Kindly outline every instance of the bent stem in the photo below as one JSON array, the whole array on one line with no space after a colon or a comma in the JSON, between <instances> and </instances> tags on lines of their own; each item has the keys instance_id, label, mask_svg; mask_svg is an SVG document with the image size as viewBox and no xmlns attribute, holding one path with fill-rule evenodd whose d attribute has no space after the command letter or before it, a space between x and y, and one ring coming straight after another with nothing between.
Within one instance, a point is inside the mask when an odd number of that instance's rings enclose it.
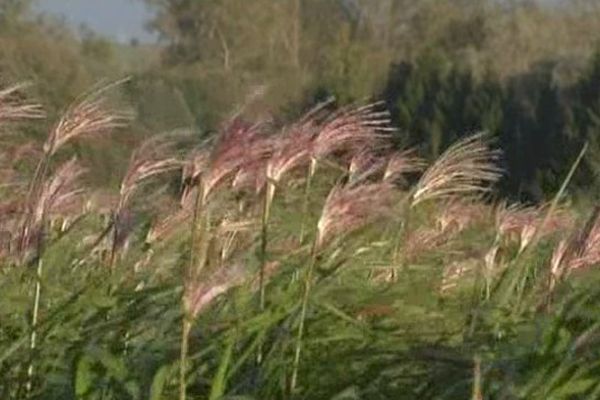
<instances>
[{"instance_id":1,"label":"bent stem","mask_svg":"<svg viewBox=\"0 0 600 400\"><path fill-rule=\"evenodd\" d=\"M483 400L482 380L481 365L481 359L479 355L475 355L473 362L473 381L472 400Z\"/></svg>"},{"instance_id":2,"label":"bent stem","mask_svg":"<svg viewBox=\"0 0 600 400\"><path fill-rule=\"evenodd\" d=\"M184 314L182 322L182 331L180 351L180 359L179 382L179 400L186 400L186 383L187 365L187 361L189 349L189 337L191 331L192 323L188 316Z\"/></svg>"},{"instance_id":3,"label":"bent stem","mask_svg":"<svg viewBox=\"0 0 600 400\"><path fill-rule=\"evenodd\" d=\"M266 304L266 291L265 272L267 260L268 230L268 226L270 218L270 212L276 188L274 182L268 180L264 198L261 226L261 232L260 261L259 284L259 309L260 313L264 312ZM257 364L261 364L263 357L263 344L262 340L258 347L257 358Z\"/></svg>"},{"instance_id":4,"label":"bent stem","mask_svg":"<svg viewBox=\"0 0 600 400\"><path fill-rule=\"evenodd\" d=\"M197 280L201 270L205 266L208 244L207 230L209 225L209 214L205 207L206 201L204 195L202 182L198 185L192 222L191 235L190 258L188 268L184 275L184 279L192 281ZM182 333L180 347L179 396L180 400L186 400L186 377L188 360L189 344L189 338L192 327L194 317L194 313L186 299L186 292L185 288L186 282L184 282L184 287L181 304L183 313L182 326Z\"/></svg>"},{"instance_id":5,"label":"bent stem","mask_svg":"<svg viewBox=\"0 0 600 400\"><path fill-rule=\"evenodd\" d=\"M122 209L121 200L120 203L116 209L113 213L113 221L111 222L112 228L111 246L109 258L109 271L111 278L114 274L114 271L118 254L118 244L119 234L118 230L120 226L120 222L119 220L121 217Z\"/></svg>"},{"instance_id":6,"label":"bent stem","mask_svg":"<svg viewBox=\"0 0 600 400\"><path fill-rule=\"evenodd\" d=\"M556 210L565 192L588 149L588 141L583 146L578 156L572 165L567 175L563 181L559 190L555 196L543 220L537 226L533 237L528 247L524 250L519 252L515 258L514 262L525 257L525 255L529 255L532 250L539 241L541 232L544 228ZM517 300L517 307L514 308L514 312L518 312L521 308L524 295L527 277L529 272L530 266L525 261L522 274L518 274L515 284L517 292L516 294Z\"/></svg>"},{"instance_id":7,"label":"bent stem","mask_svg":"<svg viewBox=\"0 0 600 400\"><path fill-rule=\"evenodd\" d=\"M300 245L303 243L306 232L306 222L308 215L310 198L310 194L312 183L313 178L316 171L317 163L316 159L312 158L308 168L304 193L303 199L301 221L299 240Z\"/></svg>"},{"instance_id":8,"label":"bent stem","mask_svg":"<svg viewBox=\"0 0 600 400\"><path fill-rule=\"evenodd\" d=\"M112 228L111 237L111 245L108 263L108 267L110 280L108 288L108 294L111 295L115 292L116 288L114 284L115 270L118 253L118 237L119 221L121 210L120 212L120 205L113 214L113 219L108 228Z\"/></svg>"},{"instance_id":9,"label":"bent stem","mask_svg":"<svg viewBox=\"0 0 600 400\"><path fill-rule=\"evenodd\" d=\"M36 271L36 276L34 300L31 322L30 347L31 356L27 371L27 376L26 391L29 395L31 392L33 384L34 366L34 353L36 349L37 341L37 334L38 320L41 297L41 284L43 272L43 260L40 254L38 259Z\"/></svg>"},{"instance_id":10,"label":"bent stem","mask_svg":"<svg viewBox=\"0 0 600 400\"><path fill-rule=\"evenodd\" d=\"M39 317L39 310L41 302L41 283L43 275L43 266L44 238L46 223L46 216L44 211L41 217L39 237L37 241L37 263L33 305L31 321L30 346L30 358L27 370L26 393L29 396L33 387L34 367L34 356L37 346L37 337ZM28 193L29 203L34 199L39 199L41 189L39 185L43 184L45 178L48 174L50 162L50 154L46 153L43 158L38 164ZM29 232L23 231L23 238L25 241ZM24 229L28 229L28 221L24 227ZM29 213L33 213L32 209ZM25 246L24 242L21 246ZM31 218L32 214L28 216Z\"/></svg>"},{"instance_id":11,"label":"bent stem","mask_svg":"<svg viewBox=\"0 0 600 400\"><path fill-rule=\"evenodd\" d=\"M308 305L308 302L310 294L313 271L316 264L316 258L318 242L318 233L312 245L310 260L305 277L304 286L304 290L301 307L300 320L298 330L293 363L293 367L290 388L291 393L294 393L296 389L298 381L298 373L300 362L302 347L302 343L305 327L305 323Z\"/></svg>"},{"instance_id":12,"label":"bent stem","mask_svg":"<svg viewBox=\"0 0 600 400\"><path fill-rule=\"evenodd\" d=\"M410 196L409 196L406 201L403 212L404 221L401 225L399 232L396 236L395 241L392 257L392 268L390 272L390 281L394 283L397 279L397 273L398 269L403 270L405 267L405 258L401 255L401 251L402 245L406 243L408 239L410 233L409 231L410 227L409 226L411 213L411 209Z\"/></svg>"}]
</instances>

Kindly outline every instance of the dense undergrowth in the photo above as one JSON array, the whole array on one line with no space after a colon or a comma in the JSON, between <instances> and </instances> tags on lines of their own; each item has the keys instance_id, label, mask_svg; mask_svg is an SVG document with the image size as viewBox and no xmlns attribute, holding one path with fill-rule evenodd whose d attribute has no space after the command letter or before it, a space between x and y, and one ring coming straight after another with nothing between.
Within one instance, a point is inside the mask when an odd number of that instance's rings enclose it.
<instances>
[{"instance_id":1,"label":"dense undergrowth","mask_svg":"<svg viewBox=\"0 0 600 400\"><path fill-rule=\"evenodd\" d=\"M73 103L50 131L43 147L23 140L24 122L44 117L40 107L24 99L20 86L0 91L0 120L7 145L2 147L0 310L0 399L280 399L600 399L598 339L600 293L593 267L600 259L600 222L597 209L577 211L565 204L562 190L551 203L537 206L511 205L494 198L491 189L503 173L496 165L501 155L489 148L485 135L471 135L452 146L429 166L411 150L393 151L388 144L388 116L377 104L333 110L325 103L288 126L248 122L238 115L225 123L215 141L196 144L194 135L178 132L152 137L134 152L117 193L99 193L85 186L85 171L67 157L70 144L120 130L123 136L131 116L104 99L108 87L97 90ZM37 168L24 168L23 158L37 162Z\"/></svg>"}]
</instances>

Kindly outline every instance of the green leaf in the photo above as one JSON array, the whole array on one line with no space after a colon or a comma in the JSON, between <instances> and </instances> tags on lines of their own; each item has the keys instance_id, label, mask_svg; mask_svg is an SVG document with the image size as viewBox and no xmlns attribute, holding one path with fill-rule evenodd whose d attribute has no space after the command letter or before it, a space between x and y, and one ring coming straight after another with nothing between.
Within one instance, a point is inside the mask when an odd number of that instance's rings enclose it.
<instances>
[{"instance_id":1,"label":"green leaf","mask_svg":"<svg viewBox=\"0 0 600 400\"><path fill-rule=\"evenodd\" d=\"M586 379L574 380L570 380L560 387L552 391L549 398L560 400L558 399L572 399L576 395L580 395L584 393L598 383L596 379L588 378Z\"/></svg>"},{"instance_id":2,"label":"green leaf","mask_svg":"<svg viewBox=\"0 0 600 400\"><path fill-rule=\"evenodd\" d=\"M209 399L214 400L221 399L223 396L226 389L227 379L227 371L228 371L236 341L237 334L233 334L227 341L225 350L222 356L217 373L213 380L210 394Z\"/></svg>"},{"instance_id":3,"label":"green leaf","mask_svg":"<svg viewBox=\"0 0 600 400\"><path fill-rule=\"evenodd\" d=\"M170 366L166 365L160 367L154 375L150 389L150 393L149 400L160 400L162 397L162 393L168 377L170 373Z\"/></svg>"},{"instance_id":4,"label":"green leaf","mask_svg":"<svg viewBox=\"0 0 600 400\"><path fill-rule=\"evenodd\" d=\"M76 398L81 398L87 395L91 390L93 383L93 378L94 376L92 368L92 359L86 355L82 355L77 362L75 372L74 380L75 394Z\"/></svg>"}]
</instances>

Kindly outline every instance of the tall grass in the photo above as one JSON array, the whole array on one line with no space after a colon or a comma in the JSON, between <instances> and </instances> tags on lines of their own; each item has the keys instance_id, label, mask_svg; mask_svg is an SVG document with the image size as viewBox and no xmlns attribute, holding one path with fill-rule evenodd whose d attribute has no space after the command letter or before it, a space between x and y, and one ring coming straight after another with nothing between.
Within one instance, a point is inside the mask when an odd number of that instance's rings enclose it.
<instances>
[{"instance_id":1,"label":"tall grass","mask_svg":"<svg viewBox=\"0 0 600 400\"><path fill-rule=\"evenodd\" d=\"M466 136L429 166L411 149L392 151L386 135L392 130L388 116L377 103L334 110L328 102L286 125L248 121L240 114L225 122L212 142L201 142L192 135L176 133L153 136L135 148L114 196L101 196L82 182L84 172L77 160L68 158L72 141L124 129L132 114L111 107L104 88L96 89L67 108L43 143L27 144L37 149L31 169L22 168L20 156L3 152L0 215L0 291L0 398L102 398L107 399L214 398L470 398L592 398L600 392L595 342L598 320L591 312L600 301L593 265L598 264L598 210L583 219L557 197L551 205L528 206L494 201L488 195L503 173L496 163L499 156L483 135ZM17 85L0 92L0 124L16 133L43 115L38 105L14 94L25 88Z\"/></svg>"}]
</instances>

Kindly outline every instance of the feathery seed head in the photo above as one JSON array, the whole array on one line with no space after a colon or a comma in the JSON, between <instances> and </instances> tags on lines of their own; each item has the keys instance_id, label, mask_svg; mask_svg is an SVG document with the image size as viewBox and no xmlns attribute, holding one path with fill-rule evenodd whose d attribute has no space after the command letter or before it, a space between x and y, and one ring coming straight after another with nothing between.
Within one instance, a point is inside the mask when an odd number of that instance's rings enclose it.
<instances>
[{"instance_id":1,"label":"feathery seed head","mask_svg":"<svg viewBox=\"0 0 600 400\"><path fill-rule=\"evenodd\" d=\"M192 211L191 207L186 207L184 206L173 213L155 223L151 228L147 234L146 239L146 244L153 244L166 238L178 228L184 225L192 216Z\"/></svg>"},{"instance_id":2,"label":"feathery seed head","mask_svg":"<svg viewBox=\"0 0 600 400\"><path fill-rule=\"evenodd\" d=\"M524 206L516 204L510 205L502 204L497 208L496 215L496 223L498 235L504 237L517 236L520 244L520 251L523 251L531 242L540 228L541 229L537 236L544 237L562 229L568 229L572 223L572 219L564 209L556 209L547 221L545 217L549 206ZM545 220L544 226L540 227L540 224Z\"/></svg>"},{"instance_id":3,"label":"feathery seed head","mask_svg":"<svg viewBox=\"0 0 600 400\"><path fill-rule=\"evenodd\" d=\"M41 119L45 117L45 113L40 104L28 102L22 94L22 90L28 86L27 84L21 83L0 90L0 124L13 121L35 119Z\"/></svg>"},{"instance_id":4,"label":"feathery seed head","mask_svg":"<svg viewBox=\"0 0 600 400\"><path fill-rule=\"evenodd\" d=\"M266 170L267 178L277 182L281 180L284 175L297 168L307 165L311 160L311 151L315 132L311 129L293 126L284 132L282 136L277 140L272 157L268 161Z\"/></svg>"},{"instance_id":5,"label":"feathery seed head","mask_svg":"<svg viewBox=\"0 0 600 400\"><path fill-rule=\"evenodd\" d=\"M406 174L417 173L423 171L426 166L425 160L417 156L415 149L409 149L404 151L395 153L388 159L383 178L386 181L393 181Z\"/></svg>"},{"instance_id":6,"label":"feathery seed head","mask_svg":"<svg viewBox=\"0 0 600 400\"><path fill-rule=\"evenodd\" d=\"M43 222L49 217L56 215L66 215L73 212L75 208L82 209L82 204L79 200L83 190L78 184L78 180L85 170L80 166L75 158L61 165L41 186L39 191L32 196L26 210L22 212L22 218L20 225L19 250L24 251L32 244L34 240L42 235L44 227Z\"/></svg>"},{"instance_id":7,"label":"feathery seed head","mask_svg":"<svg viewBox=\"0 0 600 400\"><path fill-rule=\"evenodd\" d=\"M389 125L390 123L389 113L376 110L380 103L373 103L362 107L344 108L333 114L322 122L315 121L318 132L314 140L313 152L311 156L318 159L326 157L334 153L345 150L350 150L363 149L376 146L379 140L388 136L388 133L393 130Z\"/></svg>"},{"instance_id":8,"label":"feathery seed head","mask_svg":"<svg viewBox=\"0 0 600 400\"><path fill-rule=\"evenodd\" d=\"M596 210L586 225L574 240L569 250L569 254L565 254L568 271L572 270L584 268L600 263L600 213Z\"/></svg>"},{"instance_id":9,"label":"feathery seed head","mask_svg":"<svg viewBox=\"0 0 600 400\"><path fill-rule=\"evenodd\" d=\"M370 149L364 149L352 155L348 167L349 181L353 183L360 182L373 176L374 175L379 173L385 166L385 160L379 157Z\"/></svg>"},{"instance_id":10,"label":"feathery seed head","mask_svg":"<svg viewBox=\"0 0 600 400\"><path fill-rule=\"evenodd\" d=\"M53 154L69 141L85 136L108 133L116 129L124 127L133 119L133 112L126 110L117 110L111 109L108 105L107 99L101 96L105 91L116 85L114 84L102 88L74 103L69 107L58 122L51 131L44 145L44 152L51 155Z\"/></svg>"},{"instance_id":11,"label":"feathery seed head","mask_svg":"<svg viewBox=\"0 0 600 400\"><path fill-rule=\"evenodd\" d=\"M469 195L480 194L490 190L490 185L498 181L502 174L502 170L495 164L500 153L490 150L484 141L482 133L462 140L451 146L422 176L415 189L412 199L412 207L424 201L451 197L459 195Z\"/></svg>"},{"instance_id":12,"label":"feathery seed head","mask_svg":"<svg viewBox=\"0 0 600 400\"><path fill-rule=\"evenodd\" d=\"M232 265L218 268L206 277L206 279L194 279L186 282L184 289L184 307L188 315L193 319L197 318L200 313L204 310L220 295L225 293L231 289L242 284L246 278L246 271L243 265L239 264L232 264Z\"/></svg>"},{"instance_id":13,"label":"feathery seed head","mask_svg":"<svg viewBox=\"0 0 600 400\"><path fill-rule=\"evenodd\" d=\"M212 154L208 170L202 179L203 191L203 200L205 200L219 187L228 179L233 179L238 171L243 168L267 157L271 154L272 148L272 141L263 134L262 129L262 124L258 124L250 125L237 118L230 122L221 132Z\"/></svg>"},{"instance_id":14,"label":"feathery seed head","mask_svg":"<svg viewBox=\"0 0 600 400\"><path fill-rule=\"evenodd\" d=\"M393 208L393 187L385 183L375 183L355 186L334 187L327 198L318 224L318 231L317 246L321 246L337 235L349 233L383 217L391 215Z\"/></svg>"},{"instance_id":15,"label":"feathery seed head","mask_svg":"<svg viewBox=\"0 0 600 400\"><path fill-rule=\"evenodd\" d=\"M189 156L182 169L181 184L181 197L180 202L182 206L187 202L191 192L199 183L202 175L208 167L210 156L210 152L208 148L204 147L203 148L195 149Z\"/></svg>"},{"instance_id":16,"label":"feathery seed head","mask_svg":"<svg viewBox=\"0 0 600 400\"><path fill-rule=\"evenodd\" d=\"M73 200L83 192L83 189L77 185L77 181L85 171L79 164L75 157L60 166L55 173L44 184L35 208L35 223L39 223L42 219L44 215L48 215L55 212L59 213L72 210Z\"/></svg>"},{"instance_id":17,"label":"feathery seed head","mask_svg":"<svg viewBox=\"0 0 600 400\"><path fill-rule=\"evenodd\" d=\"M444 231L440 232L434 229L424 228L426 229L419 229L409 234L402 248L402 256L405 261L412 261L423 255L423 254L438 250L442 246L448 243L449 239L447 232Z\"/></svg>"},{"instance_id":18,"label":"feathery seed head","mask_svg":"<svg viewBox=\"0 0 600 400\"><path fill-rule=\"evenodd\" d=\"M436 221L440 231L444 232L451 230L459 233L474 223L483 219L487 215L486 208L483 204L476 202L467 202L460 200L452 200L442 207L442 210Z\"/></svg>"},{"instance_id":19,"label":"feathery seed head","mask_svg":"<svg viewBox=\"0 0 600 400\"><path fill-rule=\"evenodd\" d=\"M121 183L118 210L124 209L134 193L142 184L159 175L180 169L184 164L177 155L176 145L178 144L177 139L180 135L176 134L155 135L141 144L133 153L130 159L129 165Z\"/></svg>"}]
</instances>

